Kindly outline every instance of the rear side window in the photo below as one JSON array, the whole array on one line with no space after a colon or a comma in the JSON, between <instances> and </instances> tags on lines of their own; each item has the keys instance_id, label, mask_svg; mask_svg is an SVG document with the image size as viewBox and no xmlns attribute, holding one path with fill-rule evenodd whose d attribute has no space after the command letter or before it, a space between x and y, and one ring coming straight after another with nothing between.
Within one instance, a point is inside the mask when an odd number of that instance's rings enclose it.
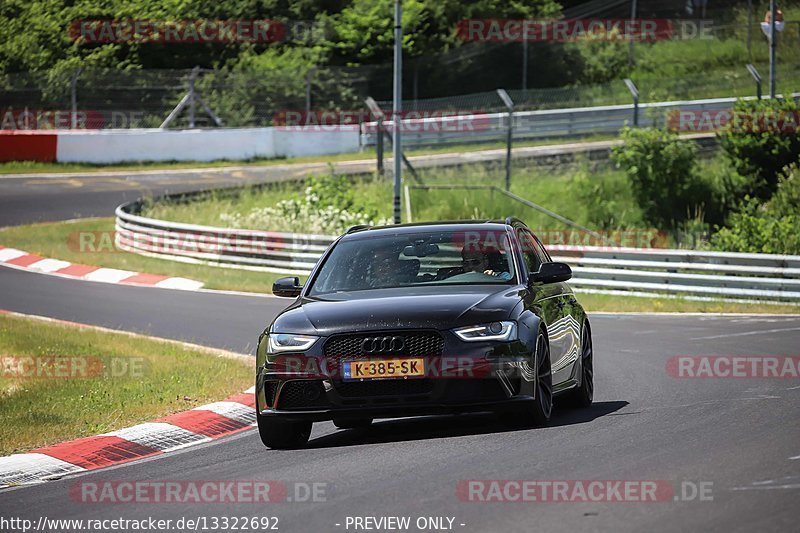
<instances>
[{"instance_id":1,"label":"rear side window","mask_svg":"<svg viewBox=\"0 0 800 533\"><path fill-rule=\"evenodd\" d=\"M549 260L549 259L542 246L530 231L521 228L516 231L520 243L523 259L528 269L529 273L537 272L542 263Z\"/></svg>"}]
</instances>

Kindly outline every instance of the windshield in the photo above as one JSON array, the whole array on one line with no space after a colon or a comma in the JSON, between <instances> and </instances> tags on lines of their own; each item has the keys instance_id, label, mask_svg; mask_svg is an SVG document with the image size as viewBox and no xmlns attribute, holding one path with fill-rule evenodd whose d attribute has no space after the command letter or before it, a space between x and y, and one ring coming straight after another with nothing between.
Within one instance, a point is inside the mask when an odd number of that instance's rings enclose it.
<instances>
[{"instance_id":1,"label":"windshield","mask_svg":"<svg viewBox=\"0 0 800 533\"><path fill-rule=\"evenodd\" d=\"M460 284L472 285L495 284L513 284L515 277L514 263L505 231L459 231L455 232L423 232L412 234L382 235L378 237L343 240L337 244L323 265L309 291L310 295L338 292L409 286Z\"/></svg>"}]
</instances>

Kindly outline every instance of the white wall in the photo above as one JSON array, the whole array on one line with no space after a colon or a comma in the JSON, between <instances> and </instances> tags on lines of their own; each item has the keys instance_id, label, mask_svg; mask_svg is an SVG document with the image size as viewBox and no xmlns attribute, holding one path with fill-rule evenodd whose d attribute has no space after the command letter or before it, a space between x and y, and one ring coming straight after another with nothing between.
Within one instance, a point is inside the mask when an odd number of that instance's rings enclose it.
<instances>
[{"instance_id":1,"label":"white wall","mask_svg":"<svg viewBox=\"0 0 800 533\"><path fill-rule=\"evenodd\" d=\"M295 127L275 128L274 137L274 148L277 155L287 157L295 157L309 155L323 155L355 152L359 150L359 139L360 133L358 125L336 126L332 129L322 131L317 127Z\"/></svg>"},{"instance_id":2,"label":"white wall","mask_svg":"<svg viewBox=\"0 0 800 533\"><path fill-rule=\"evenodd\" d=\"M255 158L293 157L353 152L359 150L359 138L358 125L330 131L306 130L300 129L286 130L279 128L249 128L177 130L143 129L115 130L58 131L57 162L68 162L110 163L140 161L188 161L241 160Z\"/></svg>"}]
</instances>

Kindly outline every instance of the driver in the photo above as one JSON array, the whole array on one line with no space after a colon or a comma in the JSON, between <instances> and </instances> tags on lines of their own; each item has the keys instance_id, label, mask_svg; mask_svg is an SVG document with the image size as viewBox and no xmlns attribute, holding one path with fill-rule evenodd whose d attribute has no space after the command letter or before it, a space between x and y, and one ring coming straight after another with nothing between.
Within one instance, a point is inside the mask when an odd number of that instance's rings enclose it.
<instances>
[{"instance_id":1,"label":"driver","mask_svg":"<svg viewBox=\"0 0 800 533\"><path fill-rule=\"evenodd\" d=\"M496 272L489 268L489 264L488 257L485 253L478 249L471 248L469 249L465 246L461 251L463 268L465 273L474 272L483 273L483 274L505 280L511 279L511 274L508 272Z\"/></svg>"},{"instance_id":2,"label":"driver","mask_svg":"<svg viewBox=\"0 0 800 533\"><path fill-rule=\"evenodd\" d=\"M398 273L398 258L399 252L393 248L381 248L374 251L369 263L367 270L367 279L370 286L373 287L389 286L395 284Z\"/></svg>"}]
</instances>

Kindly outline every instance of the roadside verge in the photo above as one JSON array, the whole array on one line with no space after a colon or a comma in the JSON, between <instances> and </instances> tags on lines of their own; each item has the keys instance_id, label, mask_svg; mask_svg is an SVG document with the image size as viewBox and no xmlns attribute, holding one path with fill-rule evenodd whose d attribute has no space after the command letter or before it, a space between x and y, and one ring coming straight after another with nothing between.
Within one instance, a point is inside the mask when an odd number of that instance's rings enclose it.
<instances>
[{"instance_id":1,"label":"roadside verge","mask_svg":"<svg viewBox=\"0 0 800 533\"><path fill-rule=\"evenodd\" d=\"M5 453L23 450L0 459L0 487L29 484L170 452L223 437L250 428L255 422L254 397L251 389L226 397L233 390L242 390L251 377L252 357L192 344L0 310L0 352L2 364L0 413L6 426L0 429Z\"/></svg>"}]
</instances>

